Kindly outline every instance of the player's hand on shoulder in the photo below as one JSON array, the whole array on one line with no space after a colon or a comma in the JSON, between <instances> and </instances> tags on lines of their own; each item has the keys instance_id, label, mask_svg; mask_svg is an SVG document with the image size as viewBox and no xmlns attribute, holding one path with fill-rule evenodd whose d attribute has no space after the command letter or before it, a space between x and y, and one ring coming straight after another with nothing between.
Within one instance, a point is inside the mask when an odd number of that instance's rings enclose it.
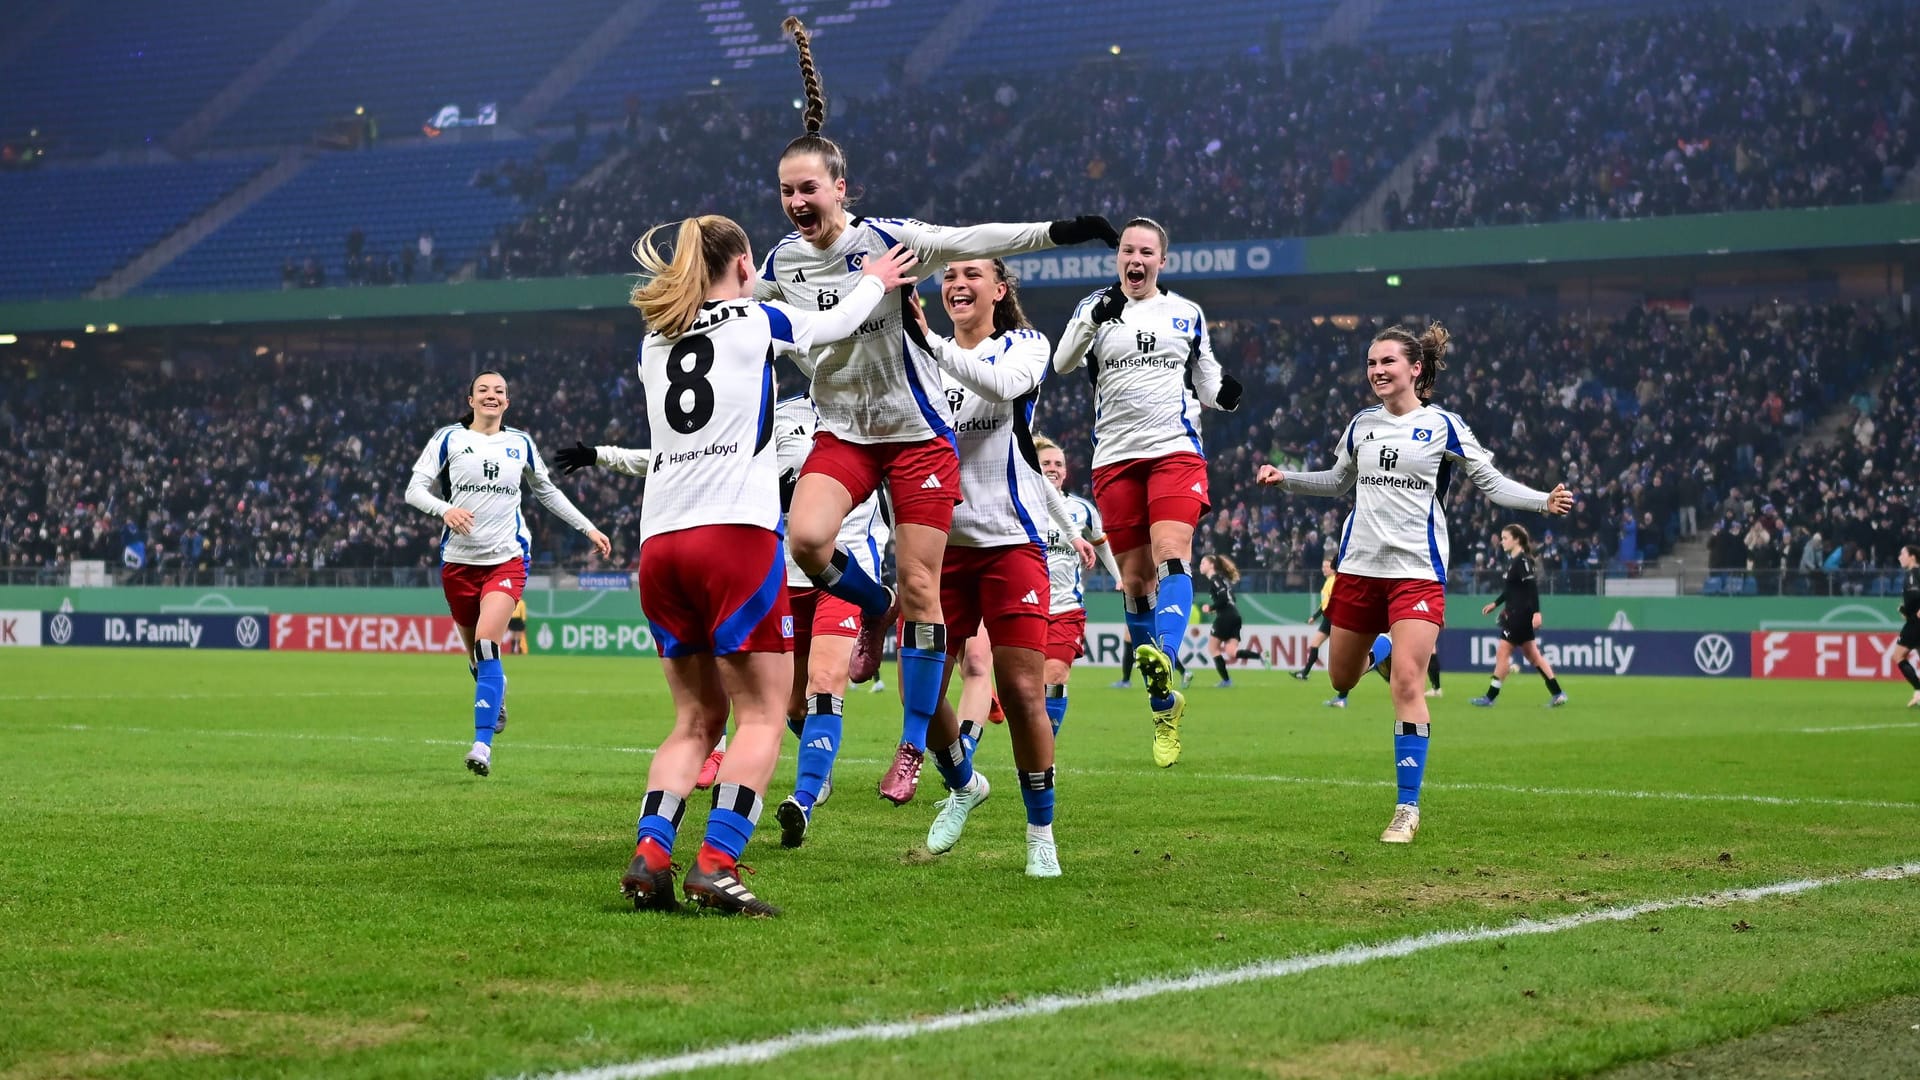
<instances>
[{"instance_id":1,"label":"player's hand on shoulder","mask_svg":"<svg viewBox=\"0 0 1920 1080\"><path fill-rule=\"evenodd\" d=\"M562 448L555 452L555 460L563 469L565 473L570 474L585 468L597 467L597 451L577 439L575 446Z\"/></svg>"},{"instance_id":2,"label":"player's hand on shoulder","mask_svg":"<svg viewBox=\"0 0 1920 1080\"><path fill-rule=\"evenodd\" d=\"M1284 480L1285 473L1276 466L1269 464L1263 464L1258 470L1256 476L1256 482L1262 485L1273 486L1281 484Z\"/></svg>"},{"instance_id":3,"label":"player's hand on shoulder","mask_svg":"<svg viewBox=\"0 0 1920 1080\"><path fill-rule=\"evenodd\" d=\"M1127 303L1121 282L1116 281L1102 292L1090 311L1090 318L1095 326L1119 320Z\"/></svg>"},{"instance_id":4,"label":"player's hand on shoulder","mask_svg":"<svg viewBox=\"0 0 1920 1080\"><path fill-rule=\"evenodd\" d=\"M1546 512L1551 515L1564 515L1571 510L1574 499L1572 492L1563 484L1559 484L1549 493L1548 504Z\"/></svg>"},{"instance_id":5,"label":"player's hand on shoulder","mask_svg":"<svg viewBox=\"0 0 1920 1080\"><path fill-rule=\"evenodd\" d=\"M1083 215L1072 218L1054 221L1049 224L1049 238L1057 246L1067 246L1099 239L1110 248L1117 248L1119 241L1119 233L1105 217L1100 215Z\"/></svg>"},{"instance_id":6,"label":"player's hand on shoulder","mask_svg":"<svg viewBox=\"0 0 1920 1080\"><path fill-rule=\"evenodd\" d=\"M918 279L910 272L919 262L918 254L904 245L894 245L884 256L863 260L862 275L877 278L885 288L890 290L898 286L912 284Z\"/></svg>"}]
</instances>

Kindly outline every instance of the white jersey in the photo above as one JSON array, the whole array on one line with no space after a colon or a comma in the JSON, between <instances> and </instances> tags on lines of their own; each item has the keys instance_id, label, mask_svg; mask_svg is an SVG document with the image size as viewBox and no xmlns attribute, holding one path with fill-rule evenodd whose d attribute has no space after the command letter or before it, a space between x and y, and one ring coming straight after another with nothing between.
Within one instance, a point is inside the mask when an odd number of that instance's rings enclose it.
<instances>
[{"instance_id":1,"label":"white jersey","mask_svg":"<svg viewBox=\"0 0 1920 1080\"><path fill-rule=\"evenodd\" d=\"M1047 531L1047 554L1052 596L1051 614L1062 614L1084 609L1084 583L1081 559L1069 541L1076 536L1091 543L1099 542L1104 535L1104 526L1098 511L1091 501L1076 495L1064 495L1068 514L1075 527L1067 532L1056 526Z\"/></svg>"},{"instance_id":2,"label":"white jersey","mask_svg":"<svg viewBox=\"0 0 1920 1080\"><path fill-rule=\"evenodd\" d=\"M1094 386L1094 468L1125 461L1188 452L1204 455L1200 432L1201 407L1220 408L1218 399L1223 371L1213 355L1202 309L1191 301L1166 290L1144 301L1128 300L1118 320L1094 326L1092 308L1102 297L1104 289L1081 301L1068 325L1052 364L1063 375L1085 364Z\"/></svg>"},{"instance_id":3,"label":"white jersey","mask_svg":"<svg viewBox=\"0 0 1920 1080\"><path fill-rule=\"evenodd\" d=\"M1034 330L1014 330L985 339L970 350L942 337L929 339L944 375L944 394L953 413L959 451L962 502L956 507L948 539L949 546L984 548L1030 543L1044 547L1049 514L1048 483L1039 472L1030 427L1036 392L1048 369L1049 341Z\"/></svg>"},{"instance_id":4,"label":"white jersey","mask_svg":"<svg viewBox=\"0 0 1920 1080\"><path fill-rule=\"evenodd\" d=\"M1458 415L1424 405L1398 417L1377 404L1356 414L1338 441L1334 468L1316 473L1284 473L1283 489L1298 494L1339 495L1359 484L1354 507L1341 533L1338 573L1370 577L1430 580L1446 583L1450 541L1442 505L1456 464L1498 506L1544 513L1549 495L1509 479L1495 469L1488 452Z\"/></svg>"},{"instance_id":5,"label":"white jersey","mask_svg":"<svg viewBox=\"0 0 1920 1080\"><path fill-rule=\"evenodd\" d=\"M883 553L891 537L890 524L881 488L853 508L842 523L836 542L876 581L880 581ZM812 447L814 435L819 425L818 415L811 401L805 397L793 397L778 403L775 413L775 442L780 471L798 473ZM786 549L787 585L799 589L814 588L812 582L793 559L790 549Z\"/></svg>"},{"instance_id":6,"label":"white jersey","mask_svg":"<svg viewBox=\"0 0 1920 1080\"><path fill-rule=\"evenodd\" d=\"M708 301L686 333L674 339L649 332L641 347L639 369L652 435L648 483L641 516L642 545L653 536L712 524L746 524L779 532L782 518L774 437L774 363L777 356L802 359L818 340L831 340L869 312L884 292L876 279L865 278L850 298L847 310L831 319L778 304L750 300Z\"/></svg>"},{"instance_id":7,"label":"white jersey","mask_svg":"<svg viewBox=\"0 0 1920 1080\"><path fill-rule=\"evenodd\" d=\"M518 558L531 563L531 536L521 511L523 479L541 504L579 532L594 531L593 523L554 485L546 465L527 432L509 427L487 436L462 425L450 425L435 432L413 466L405 496L410 506L437 517L453 506L470 511L475 519L466 536L444 528L441 543L442 562L489 567Z\"/></svg>"},{"instance_id":8,"label":"white jersey","mask_svg":"<svg viewBox=\"0 0 1920 1080\"><path fill-rule=\"evenodd\" d=\"M844 342L816 350L811 362L812 395L824 429L852 443L919 442L951 434L951 418L934 362L905 332L900 301L886 302ZM932 275L947 261L1026 253L1052 247L1048 223L981 225L951 229L910 220L854 217L831 246L821 250L791 233L768 253L755 287L755 298L783 300L805 310L830 311L844 302L866 259L902 243L920 255L920 269Z\"/></svg>"}]
</instances>

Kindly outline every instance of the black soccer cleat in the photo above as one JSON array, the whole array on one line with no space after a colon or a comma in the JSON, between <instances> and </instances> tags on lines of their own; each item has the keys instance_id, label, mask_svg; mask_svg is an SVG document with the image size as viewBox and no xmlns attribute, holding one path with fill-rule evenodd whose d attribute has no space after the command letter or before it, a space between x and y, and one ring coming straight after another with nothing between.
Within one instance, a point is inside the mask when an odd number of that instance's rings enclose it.
<instances>
[{"instance_id":1,"label":"black soccer cleat","mask_svg":"<svg viewBox=\"0 0 1920 1080\"><path fill-rule=\"evenodd\" d=\"M636 910L677 911L681 908L674 891L673 869L671 865L657 870L649 869L644 858L636 854L620 884L622 894L631 900Z\"/></svg>"},{"instance_id":2,"label":"black soccer cleat","mask_svg":"<svg viewBox=\"0 0 1920 1080\"><path fill-rule=\"evenodd\" d=\"M775 917L781 915L781 909L755 896L739 879L736 867L720 867L708 873L696 865L684 878L682 885L687 901L703 909L717 909L728 914L737 913L757 917Z\"/></svg>"}]
</instances>

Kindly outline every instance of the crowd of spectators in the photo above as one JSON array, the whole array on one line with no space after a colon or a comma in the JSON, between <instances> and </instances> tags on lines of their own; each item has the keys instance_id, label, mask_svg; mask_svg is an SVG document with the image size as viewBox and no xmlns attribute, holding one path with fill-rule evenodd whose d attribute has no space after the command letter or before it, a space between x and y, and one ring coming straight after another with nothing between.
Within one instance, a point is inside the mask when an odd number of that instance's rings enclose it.
<instances>
[{"instance_id":1,"label":"crowd of spectators","mask_svg":"<svg viewBox=\"0 0 1920 1080\"><path fill-rule=\"evenodd\" d=\"M1601 575L1631 573L1704 530L1716 570L1808 568L1808 575L1773 575L1767 589L1840 587L1832 571L1888 566L1919 524L1912 462L1920 455L1920 370L1893 362L1919 345L1913 325L1871 306L1841 304L1710 312L1637 309L1613 318L1474 307L1444 317L1455 339L1435 403L1461 414L1509 474L1543 488L1563 481L1578 494L1573 514L1555 520L1497 509L1465 481L1448 494L1454 577L1460 587L1493 587L1500 568L1493 532L1516 519L1533 531L1547 588L1592 591ZM180 355L155 371L9 349L0 363L0 566L53 567L79 557L121 562L130 544L144 544L143 564L163 574L185 569L407 568L416 582L436 563L439 524L404 505L408 471L434 428L458 415L472 360L377 354ZM1198 549L1229 553L1268 588L1311 588L1349 504L1286 496L1251 482L1259 464L1323 469L1349 417L1372 400L1362 378L1365 344L1386 319L1219 319L1209 325L1217 357L1248 389L1241 411L1206 416L1215 515L1203 522ZM548 456L575 440L645 445L644 412L626 349L606 345L511 356L503 362L514 398L508 422L530 431ZM562 486L615 542L613 565L632 565L641 485L594 470L561 479ZM1034 425L1069 447L1082 491L1092 423L1090 384L1073 377L1048 382ZM599 567L581 538L529 504L537 563ZM1839 444L1787 448L1819 418L1845 413ZM1892 369L1891 382L1872 394L1873 377Z\"/></svg>"},{"instance_id":2,"label":"crowd of spectators","mask_svg":"<svg viewBox=\"0 0 1920 1080\"><path fill-rule=\"evenodd\" d=\"M1816 8L1788 26L1757 26L1724 11L1699 10L1624 21L1599 34L1588 25L1539 24L1518 29L1479 128L1442 138L1435 153L1422 161L1409 191L1390 194L1383 212L1388 228L1423 229L1882 202L1896 191L1913 159L1916 94L1920 94L1920 10L1904 5L1875 11L1859 22L1839 26Z\"/></svg>"}]
</instances>

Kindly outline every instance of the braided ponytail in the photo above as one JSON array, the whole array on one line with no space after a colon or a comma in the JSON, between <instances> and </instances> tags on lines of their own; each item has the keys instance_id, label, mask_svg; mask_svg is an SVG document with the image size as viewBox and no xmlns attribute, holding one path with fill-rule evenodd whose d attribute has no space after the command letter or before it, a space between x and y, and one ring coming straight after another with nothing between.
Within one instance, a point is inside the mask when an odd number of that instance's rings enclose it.
<instances>
[{"instance_id":1,"label":"braided ponytail","mask_svg":"<svg viewBox=\"0 0 1920 1080\"><path fill-rule=\"evenodd\" d=\"M820 154L829 176L835 180L844 180L846 171L844 154L838 145L822 134L827 113L827 101L811 47L811 33L797 16L788 16L781 25L782 32L792 37L796 47L804 92L803 121L805 133L788 144L781 159L804 154Z\"/></svg>"}]
</instances>

